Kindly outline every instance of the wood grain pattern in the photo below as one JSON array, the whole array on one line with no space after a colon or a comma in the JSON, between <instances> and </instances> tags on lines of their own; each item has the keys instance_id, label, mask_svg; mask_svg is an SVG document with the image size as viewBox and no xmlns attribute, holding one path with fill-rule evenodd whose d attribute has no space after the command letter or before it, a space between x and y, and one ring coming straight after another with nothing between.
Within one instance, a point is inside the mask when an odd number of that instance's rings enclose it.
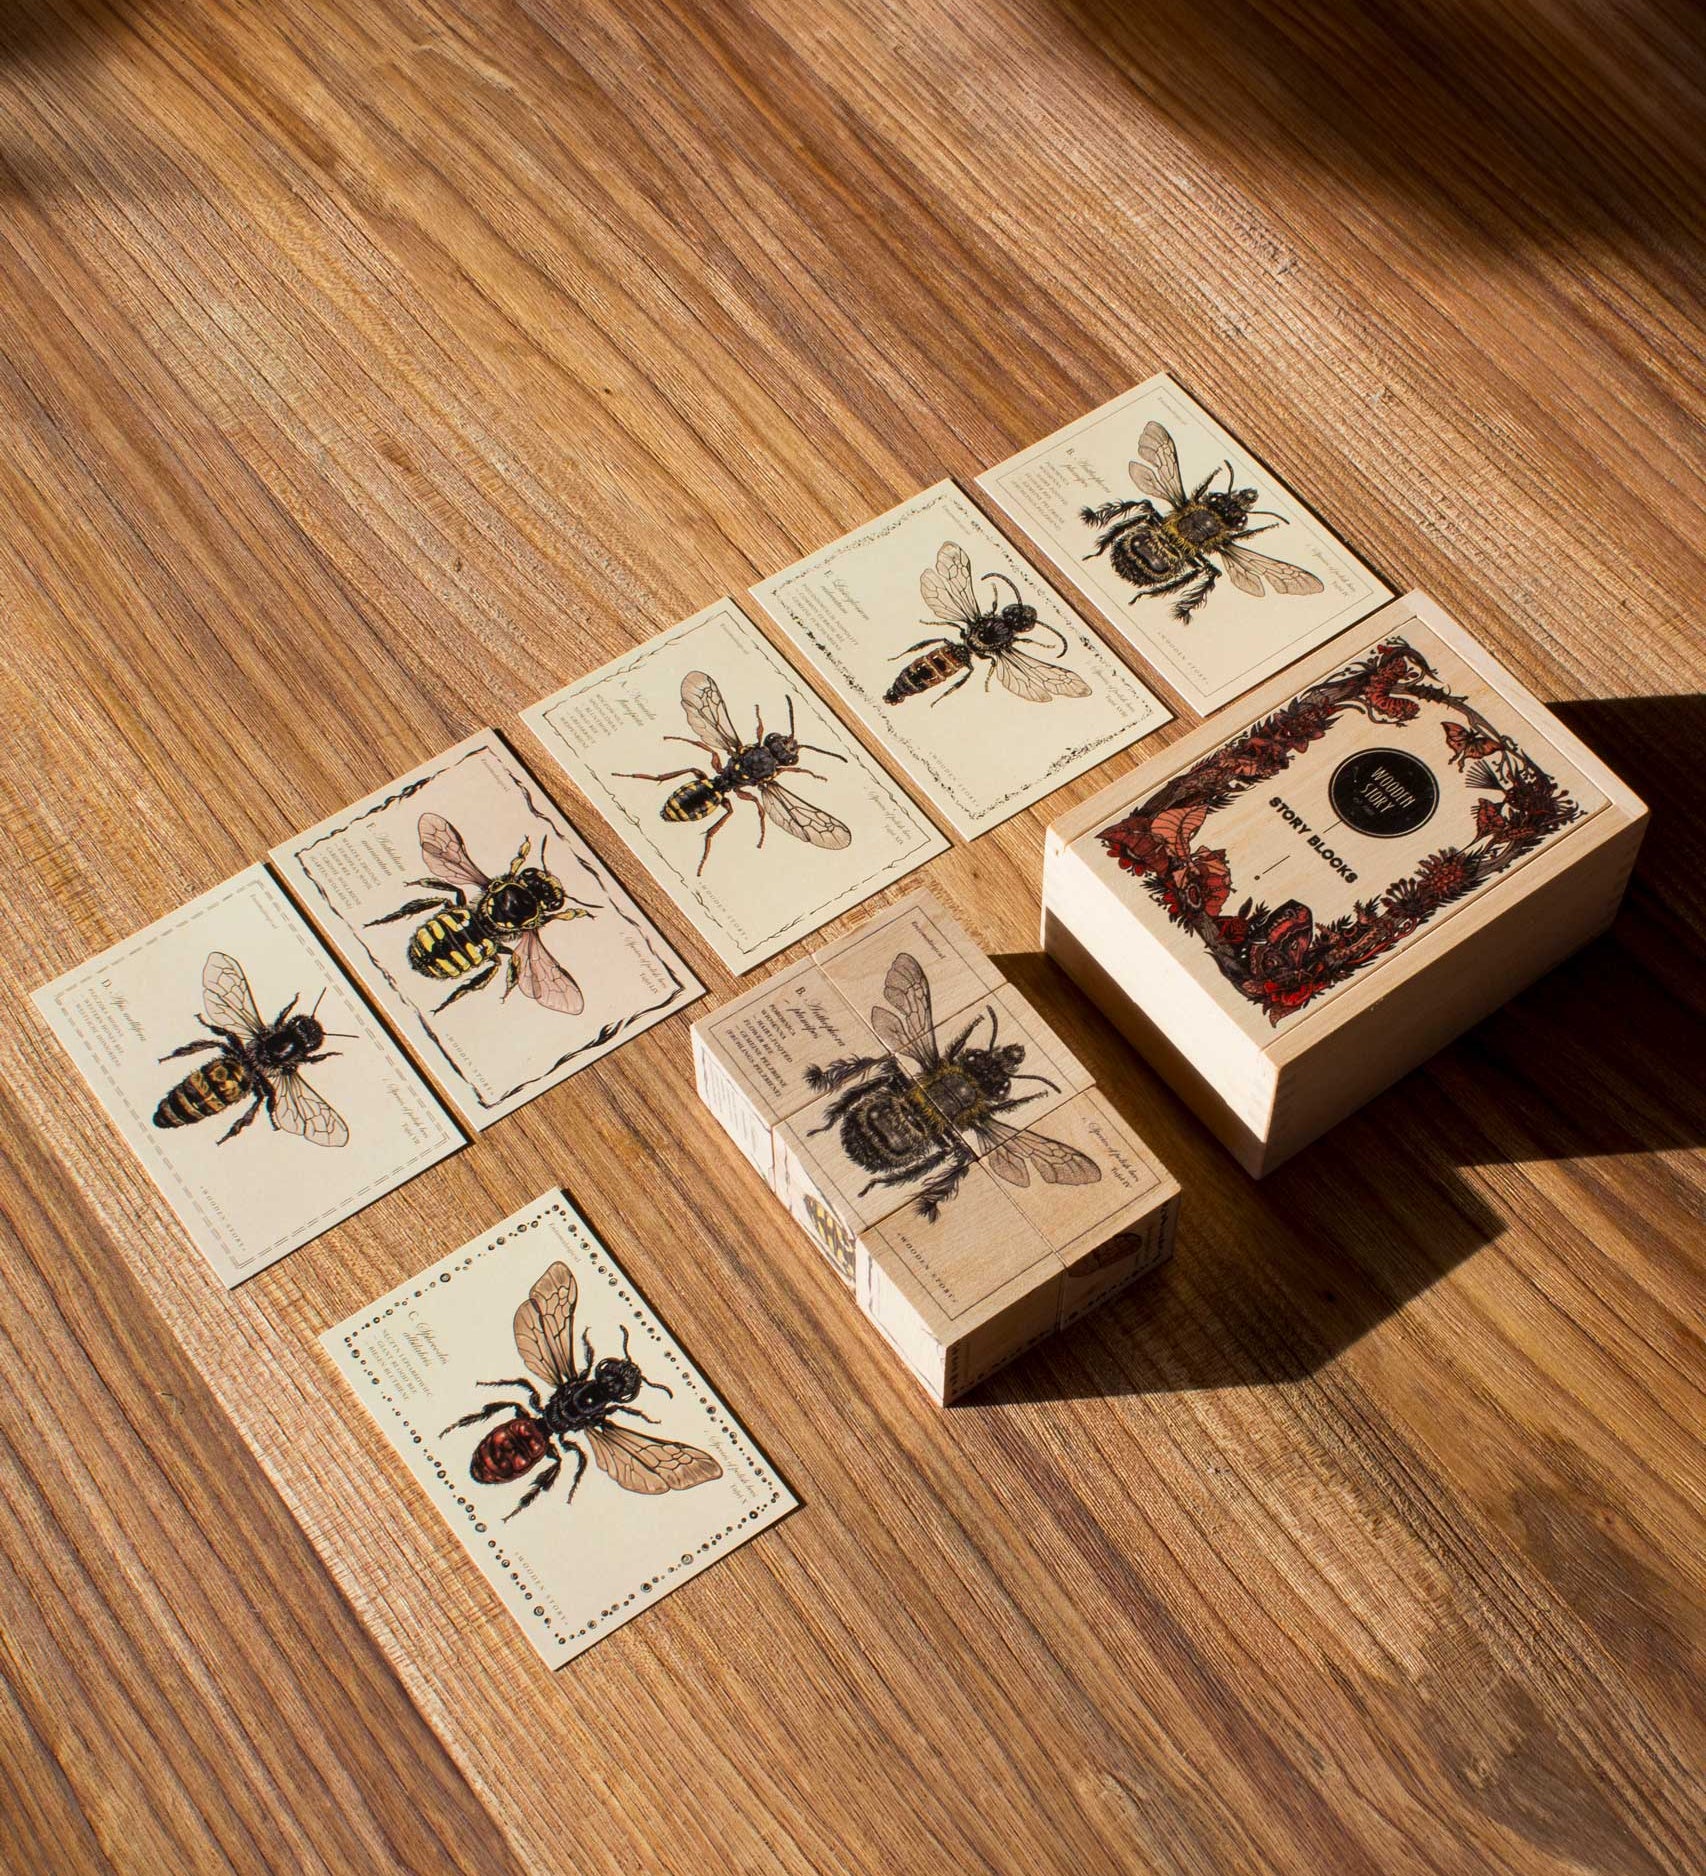
<instances>
[{"instance_id":1,"label":"wood grain pattern","mask_svg":"<svg viewBox=\"0 0 1706 1876\"><path fill-rule=\"evenodd\" d=\"M1706 45L1694 9L1646 0L1609 15L1555 1L1123 8L1105 0L540 3L7 0L0 8L0 705L0 872L8 912L0 1313L1 1860L20 1870L772 1870L1684 1872L1703 1841L1701 1372L1703 819L1701 199L1706 157ZM945 1413L928 1408L692 1098L684 1014L507 1120L471 1149L228 1297L218 1291L40 1029L22 993L437 750L948 473L972 473L1166 363L1398 585L1430 589L1650 800L1655 826L1618 929L1270 1179L1255 1188L1033 953L1042 824L1131 762L1123 757L928 871L1186 1186L1185 1223L1171 1268ZM312 1343L316 1330L560 1180L802 1494L804 1511L549 1681L406 1487L400 1499ZM731 987L591 816L586 830L724 996Z\"/></svg>"}]
</instances>

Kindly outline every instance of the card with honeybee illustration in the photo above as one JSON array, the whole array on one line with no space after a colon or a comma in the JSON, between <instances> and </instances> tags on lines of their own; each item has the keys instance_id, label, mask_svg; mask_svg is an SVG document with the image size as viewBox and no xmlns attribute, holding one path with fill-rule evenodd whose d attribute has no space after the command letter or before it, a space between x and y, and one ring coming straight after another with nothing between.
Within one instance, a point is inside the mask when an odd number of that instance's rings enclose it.
<instances>
[{"instance_id":1,"label":"card with honeybee illustration","mask_svg":"<svg viewBox=\"0 0 1706 1876\"><path fill-rule=\"evenodd\" d=\"M420 1056L463 1118L480 1130L632 1039L703 993L695 976L496 734L486 730L278 848L272 858L282 878L364 987Z\"/></svg>"},{"instance_id":2,"label":"card with honeybee illustration","mask_svg":"<svg viewBox=\"0 0 1706 1876\"><path fill-rule=\"evenodd\" d=\"M745 972L946 849L947 841L731 600L724 599L522 713L526 722L731 970Z\"/></svg>"},{"instance_id":3,"label":"card with honeybee illustration","mask_svg":"<svg viewBox=\"0 0 1706 1876\"><path fill-rule=\"evenodd\" d=\"M234 1287L463 1145L462 1134L263 865L235 877L36 992L34 1002L120 1132L226 1286Z\"/></svg>"},{"instance_id":4,"label":"card with honeybee illustration","mask_svg":"<svg viewBox=\"0 0 1706 1876\"><path fill-rule=\"evenodd\" d=\"M752 589L756 600L955 828L968 839L993 827L1169 720L1170 712L1073 612L954 483L946 480Z\"/></svg>"},{"instance_id":5,"label":"card with honeybee illustration","mask_svg":"<svg viewBox=\"0 0 1706 1876\"><path fill-rule=\"evenodd\" d=\"M978 477L979 485L1046 554L1068 583L1133 643L1193 709L1207 715L1391 599L1391 591L1260 461L1168 375L1162 372Z\"/></svg>"},{"instance_id":6,"label":"card with honeybee illustration","mask_svg":"<svg viewBox=\"0 0 1706 1876\"><path fill-rule=\"evenodd\" d=\"M545 1663L560 1667L785 1516L798 1501L567 1197L554 1190L324 1333L321 1344L381 1433ZM477 1604L460 1610L447 1595L444 1620L464 1630L480 1619Z\"/></svg>"}]
</instances>

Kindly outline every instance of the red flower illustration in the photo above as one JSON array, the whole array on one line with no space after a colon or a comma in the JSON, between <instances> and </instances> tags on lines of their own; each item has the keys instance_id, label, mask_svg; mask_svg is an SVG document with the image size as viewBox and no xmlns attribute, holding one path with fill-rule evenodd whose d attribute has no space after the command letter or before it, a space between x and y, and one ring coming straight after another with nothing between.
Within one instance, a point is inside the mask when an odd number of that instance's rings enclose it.
<instances>
[{"instance_id":1,"label":"red flower illustration","mask_svg":"<svg viewBox=\"0 0 1706 1876\"><path fill-rule=\"evenodd\" d=\"M1426 660L1401 640L1392 640L1360 663L1327 678L1166 784L1166 789L1099 834L1105 849L1124 870L1140 876L1174 922L1199 934L1224 975L1275 1024L1383 955L1450 903L1514 862L1538 840L1577 817L1581 810L1511 744L1478 720L1466 701L1449 695ZM1211 812L1289 767L1293 757L1327 733L1345 709L1360 707L1372 721L1403 724L1419 715L1418 697L1461 713L1465 721L1445 724L1446 747L1474 794L1475 848L1448 847L1425 858L1413 874L1320 928L1308 906L1293 899L1270 911L1246 901L1237 915L1223 915L1234 886L1226 849L1194 846Z\"/></svg>"}]
</instances>

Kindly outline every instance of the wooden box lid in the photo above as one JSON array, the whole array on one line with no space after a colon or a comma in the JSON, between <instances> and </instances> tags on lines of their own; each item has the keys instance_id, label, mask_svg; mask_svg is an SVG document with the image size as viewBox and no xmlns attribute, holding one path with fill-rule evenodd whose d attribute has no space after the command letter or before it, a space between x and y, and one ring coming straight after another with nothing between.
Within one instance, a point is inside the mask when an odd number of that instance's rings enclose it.
<instances>
[{"instance_id":1,"label":"wooden box lid","mask_svg":"<svg viewBox=\"0 0 1706 1876\"><path fill-rule=\"evenodd\" d=\"M1645 808L1551 713L1430 600L1410 593L1064 816L1048 833L1048 903L1094 952L1100 943L1068 903L1090 881L1167 953L1251 1042L1288 1053L1394 987L1397 978L1489 919L1504 915L1612 822L1621 830Z\"/></svg>"}]
</instances>

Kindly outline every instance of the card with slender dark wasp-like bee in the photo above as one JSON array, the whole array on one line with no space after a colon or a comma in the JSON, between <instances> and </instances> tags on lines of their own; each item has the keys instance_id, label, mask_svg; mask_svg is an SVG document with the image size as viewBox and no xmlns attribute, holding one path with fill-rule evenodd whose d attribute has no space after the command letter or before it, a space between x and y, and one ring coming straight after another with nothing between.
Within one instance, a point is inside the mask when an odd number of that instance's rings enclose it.
<instances>
[{"instance_id":1,"label":"card with slender dark wasp-like bee","mask_svg":"<svg viewBox=\"0 0 1706 1876\"><path fill-rule=\"evenodd\" d=\"M948 843L734 603L724 599L522 713L525 721L732 970L745 971L851 908L944 849Z\"/></svg>"},{"instance_id":2,"label":"card with slender dark wasp-like bee","mask_svg":"<svg viewBox=\"0 0 1706 1876\"><path fill-rule=\"evenodd\" d=\"M110 1117L227 1287L236 1285L462 1145L462 1134L264 867L252 868L36 992L35 1002Z\"/></svg>"},{"instance_id":3,"label":"card with slender dark wasp-like bee","mask_svg":"<svg viewBox=\"0 0 1706 1876\"><path fill-rule=\"evenodd\" d=\"M285 882L472 1126L483 1128L641 1033L703 993L692 972L494 732L481 733L279 847L272 858Z\"/></svg>"},{"instance_id":4,"label":"card with slender dark wasp-like bee","mask_svg":"<svg viewBox=\"0 0 1706 1876\"><path fill-rule=\"evenodd\" d=\"M982 475L978 484L1045 552L1067 582L1133 643L1192 708L1207 715L1389 600L1392 593L1283 483L1164 372L1077 420Z\"/></svg>"},{"instance_id":5,"label":"card with slender dark wasp-like bee","mask_svg":"<svg viewBox=\"0 0 1706 1876\"><path fill-rule=\"evenodd\" d=\"M325 1333L321 1343L362 1404L546 1664L559 1667L787 1514L797 1500L565 1195L554 1190ZM462 1634L479 1624L479 1592L445 1586L446 1621ZM372 1467L351 1451L350 1476L372 1477Z\"/></svg>"},{"instance_id":6,"label":"card with slender dark wasp-like bee","mask_svg":"<svg viewBox=\"0 0 1706 1876\"><path fill-rule=\"evenodd\" d=\"M1070 609L960 488L946 480L753 588L754 597L961 835L972 839L1168 721L1167 708Z\"/></svg>"}]
</instances>

